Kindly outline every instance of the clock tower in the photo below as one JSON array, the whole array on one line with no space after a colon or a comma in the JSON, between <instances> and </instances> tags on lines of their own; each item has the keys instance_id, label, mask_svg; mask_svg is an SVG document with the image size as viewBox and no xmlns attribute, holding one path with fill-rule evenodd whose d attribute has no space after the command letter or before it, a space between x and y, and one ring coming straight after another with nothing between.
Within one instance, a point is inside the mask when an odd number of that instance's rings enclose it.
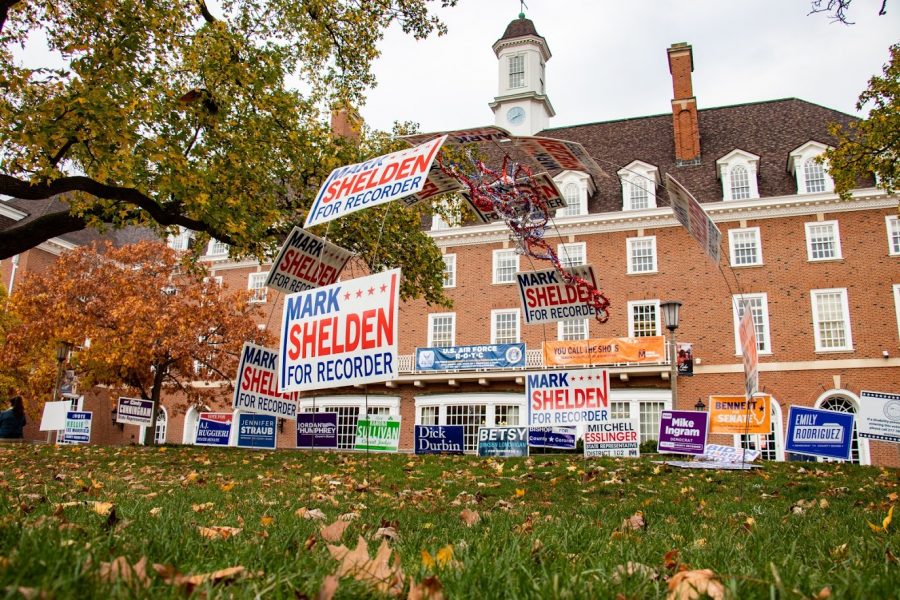
<instances>
[{"instance_id":1,"label":"clock tower","mask_svg":"<svg viewBox=\"0 0 900 600\"><path fill-rule=\"evenodd\" d=\"M513 20L507 27L502 37L491 46L498 59L498 94L489 105L495 115L495 124L508 130L515 135L529 136L549 127L549 119L556 114L546 94L545 64L551 55L547 41L536 32L533 22L520 13L518 19Z\"/></svg>"}]
</instances>

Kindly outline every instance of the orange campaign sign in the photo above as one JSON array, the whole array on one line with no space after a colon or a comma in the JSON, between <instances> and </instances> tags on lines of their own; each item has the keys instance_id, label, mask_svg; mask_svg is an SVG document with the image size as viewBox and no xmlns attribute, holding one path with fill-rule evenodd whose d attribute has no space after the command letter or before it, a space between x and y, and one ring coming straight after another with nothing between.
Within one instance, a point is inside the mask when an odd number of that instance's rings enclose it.
<instances>
[{"instance_id":1,"label":"orange campaign sign","mask_svg":"<svg viewBox=\"0 0 900 600\"><path fill-rule=\"evenodd\" d=\"M584 340L556 341L543 341L544 364L565 366L572 365L588 365L634 363L660 363L665 361L665 338L661 336L651 336L647 337L599 338Z\"/></svg>"},{"instance_id":2,"label":"orange campaign sign","mask_svg":"<svg viewBox=\"0 0 900 600\"><path fill-rule=\"evenodd\" d=\"M723 434L769 434L771 426L770 421L770 395L759 395L752 398L748 404L746 397L739 395L712 395L710 399L710 419L709 432Z\"/></svg>"}]
</instances>

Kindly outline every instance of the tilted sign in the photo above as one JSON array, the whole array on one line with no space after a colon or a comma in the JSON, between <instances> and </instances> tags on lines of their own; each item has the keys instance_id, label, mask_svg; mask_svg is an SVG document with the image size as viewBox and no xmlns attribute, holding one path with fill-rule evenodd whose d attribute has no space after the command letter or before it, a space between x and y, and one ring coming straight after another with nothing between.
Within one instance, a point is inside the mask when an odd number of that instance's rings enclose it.
<instances>
[{"instance_id":1,"label":"tilted sign","mask_svg":"<svg viewBox=\"0 0 900 600\"><path fill-rule=\"evenodd\" d=\"M850 458L854 418L854 414L833 411L791 406L789 410L787 435L785 450L790 453L848 460Z\"/></svg>"},{"instance_id":2,"label":"tilted sign","mask_svg":"<svg viewBox=\"0 0 900 600\"><path fill-rule=\"evenodd\" d=\"M295 419L297 415L297 402L299 394L295 392L279 392L277 384L277 369L279 356L278 351L262 347L245 341L242 350L232 408L289 419Z\"/></svg>"},{"instance_id":3,"label":"tilted sign","mask_svg":"<svg viewBox=\"0 0 900 600\"><path fill-rule=\"evenodd\" d=\"M397 344L400 268L287 296L284 305L278 378L278 389L283 392L312 390L385 381L396 379L398 372Z\"/></svg>"},{"instance_id":4,"label":"tilted sign","mask_svg":"<svg viewBox=\"0 0 900 600\"><path fill-rule=\"evenodd\" d=\"M66 417L64 442L70 444L88 444L91 438L92 422L92 412L76 411L68 411Z\"/></svg>"},{"instance_id":5,"label":"tilted sign","mask_svg":"<svg viewBox=\"0 0 900 600\"><path fill-rule=\"evenodd\" d=\"M543 341L544 364L561 366L636 363L661 363L665 361L665 336L648 336L647 337L597 338L582 340L554 341Z\"/></svg>"},{"instance_id":6,"label":"tilted sign","mask_svg":"<svg viewBox=\"0 0 900 600\"><path fill-rule=\"evenodd\" d=\"M745 377L745 393L747 397L752 397L758 390L758 347L756 337L756 332L752 317L752 311L748 302L743 301L743 314L739 326L739 335L742 354Z\"/></svg>"},{"instance_id":7,"label":"tilted sign","mask_svg":"<svg viewBox=\"0 0 900 600\"><path fill-rule=\"evenodd\" d=\"M525 344L518 343L514 344L498 344L467 346L458 346L423 348L416 348L416 371L447 371L508 368L518 368L525 367L526 363Z\"/></svg>"},{"instance_id":8,"label":"tilted sign","mask_svg":"<svg viewBox=\"0 0 900 600\"><path fill-rule=\"evenodd\" d=\"M538 427L529 427L528 445L532 447L540 447L556 449L571 450L576 448L577 436L577 427L573 426L566 426L544 427L536 426Z\"/></svg>"},{"instance_id":9,"label":"tilted sign","mask_svg":"<svg viewBox=\"0 0 900 600\"><path fill-rule=\"evenodd\" d=\"M609 381L608 372L603 369L583 369L566 371L549 371L538 373L529 373L526 378L526 391L529 408L529 425L564 425L605 421L609 419Z\"/></svg>"},{"instance_id":10,"label":"tilted sign","mask_svg":"<svg viewBox=\"0 0 900 600\"><path fill-rule=\"evenodd\" d=\"M688 232L701 246L709 257L715 264L719 264L720 256L721 232L691 193L667 172L666 177L666 186L673 211L675 217Z\"/></svg>"},{"instance_id":11,"label":"tilted sign","mask_svg":"<svg viewBox=\"0 0 900 600\"><path fill-rule=\"evenodd\" d=\"M120 397L117 402L116 423L121 424L130 424L142 426L149 426L152 420L153 400Z\"/></svg>"},{"instance_id":12,"label":"tilted sign","mask_svg":"<svg viewBox=\"0 0 900 600\"><path fill-rule=\"evenodd\" d=\"M529 178L521 178L516 180L516 185L520 191L530 189L534 191L544 203L545 207L552 217L553 211L567 207L567 202L551 177L546 173L540 173ZM490 223L502 220L506 217L499 214L494 210L485 211L478 207L468 191L464 190L460 193L468 203L472 211L481 223Z\"/></svg>"},{"instance_id":13,"label":"tilted sign","mask_svg":"<svg viewBox=\"0 0 900 600\"><path fill-rule=\"evenodd\" d=\"M586 290L573 285L568 285L556 269L516 273L526 324L562 321L588 318L596 315L596 308L590 304L591 296ZM568 273L582 278L597 289L597 284L591 267L587 265L567 267Z\"/></svg>"},{"instance_id":14,"label":"tilted sign","mask_svg":"<svg viewBox=\"0 0 900 600\"><path fill-rule=\"evenodd\" d=\"M298 227L294 227L281 249L268 275L265 286L287 293L294 293L332 284L336 282L347 262L353 253L318 237Z\"/></svg>"},{"instance_id":15,"label":"tilted sign","mask_svg":"<svg viewBox=\"0 0 900 600\"><path fill-rule=\"evenodd\" d=\"M440 148L447 136L442 136L417 146L385 155L363 162L338 168L332 171L320 189L306 218L304 229L339 218L348 214L416 194L424 189L429 172Z\"/></svg>"},{"instance_id":16,"label":"tilted sign","mask_svg":"<svg viewBox=\"0 0 900 600\"><path fill-rule=\"evenodd\" d=\"M725 434L756 434L767 435L771 432L770 411L770 395L759 395L754 397L748 402L745 396L714 395L709 397L710 433Z\"/></svg>"},{"instance_id":17,"label":"tilted sign","mask_svg":"<svg viewBox=\"0 0 900 600\"><path fill-rule=\"evenodd\" d=\"M571 141L540 137L515 137L513 142L519 150L525 153L545 170L550 171L568 170L588 172L597 181L605 175L603 171L580 143Z\"/></svg>"},{"instance_id":18,"label":"tilted sign","mask_svg":"<svg viewBox=\"0 0 900 600\"><path fill-rule=\"evenodd\" d=\"M399 443L401 416L380 416L370 415L366 419L358 419L354 448L358 450L389 452L397 452Z\"/></svg>"},{"instance_id":19,"label":"tilted sign","mask_svg":"<svg viewBox=\"0 0 900 600\"><path fill-rule=\"evenodd\" d=\"M528 456L528 427L480 427L478 433L478 444L477 449L479 457L517 457Z\"/></svg>"},{"instance_id":20,"label":"tilted sign","mask_svg":"<svg viewBox=\"0 0 900 600\"><path fill-rule=\"evenodd\" d=\"M702 455L705 450L708 428L708 413L697 411L662 410L660 420L660 427L658 441L658 452L663 453L673 453Z\"/></svg>"},{"instance_id":21,"label":"tilted sign","mask_svg":"<svg viewBox=\"0 0 900 600\"><path fill-rule=\"evenodd\" d=\"M863 390L860 394L860 409L858 415L858 437L897 443L900 443L900 395L881 392L867 391Z\"/></svg>"},{"instance_id":22,"label":"tilted sign","mask_svg":"<svg viewBox=\"0 0 900 600\"><path fill-rule=\"evenodd\" d=\"M338 448L338 413L314 413L300 413L297 417L296 444L298 448L333 449Z\"/></svg>"},{"instance_id":23,"label":"tilted sign","mask_svg":"<svg viewBox=\"0 0 900 600\"><path fill-rule=\"evenodd\" d=\"M450 426L439 426L415 425L415 443L414 450L416 454L464 454L464 426L460 425Z\"/></svg>"},{"instance_id":24,"label":"tilted sign","mask_svg":"<svg viewBox=\"0 0 900 600\"><path fill-rule=\"evenodd\" d=\"M277 417L270 415L262 415L242 413L238 415L237 447L241 447L263 449L276 449L276 425Z\"/></svg>"},{"instance_id":25,"label":"tilted sign","mask_svg":"<svg viewBox=\"0 0 900 600\"><path fill-rule=\"evenodd\" d=\"M200 412L197 432L195 444L199 445L222 446L228 446L230 438L231 430L233 419L233 413L222 413Z\"/></svg>"},{"instance_id":26,"label":"tilted sign","mask_svg":"<svg viewBox=\"0 0 900 600\"><path fill-rule=\"evenodd\" d=\"M604 422L587 424L583 440L585 457L640 457L639 425L636 419L615 419Z\"/></svg>"}]
</instances>

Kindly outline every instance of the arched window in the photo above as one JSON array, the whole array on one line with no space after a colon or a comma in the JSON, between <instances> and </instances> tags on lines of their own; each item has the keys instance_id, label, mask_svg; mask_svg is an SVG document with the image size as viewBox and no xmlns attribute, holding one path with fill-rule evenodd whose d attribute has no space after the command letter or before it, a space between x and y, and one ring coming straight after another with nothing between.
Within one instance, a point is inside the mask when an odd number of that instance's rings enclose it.
<instances>
[{"instance_id":1,"label":"arched window","mask_svg":"<svg viewBox=\"0 0 900 600\"><path fill-rule=\"evenodd\" d=\"M194 444L196 440L196 434L199 421L199 412L197 408L193 406L190 406L187 411L184 418L183 429L183 436L182 443L187 444Z\"/></svg>"},{"instance_id":2,"label":"arched window","mask_svg":"<svg viewBox=\"0 0 900 600\"><path fill-rule=\"evenodd\" d=\"M731 198L735 200L750 198L750 183L747 169L741 165L737 165L731 171Z\"/></svg>"},{"instance_id":3,"label":"arched window","mask_svg":"<svg viewBox=\"0 0 900 600\"><path fill-rule=\"evenodd\" d=\"M582 191L578 184L573 182L570 182L561 187L562 194L567 204L565 208L558 209L555 215L557 218L561 217L576 216L585 214L586 210L585 208L586 204L583 200L582 195Z\"/></svg>"},{"instance_id":4,"label":"arched window","mask_svg":"<svg viewBox=\"0 0 900 600\"><path fill-rule=\"evenodd\" d=\"M158 412L154 439L156 444L163 444L166 442L167 426L167 411L165 407L160 406Z\"/></svg>"},{"instance_id":5,"label":"arched window","mask_svg":"<svg viewBox=\"0 0 900 600\"><path fill-rule=\"evenodd\" d=\"M825 192L826 188L826 182L823 164L817 162L815 158L808 158L804 164L804 175L806 190L807 193Z\"/></svg>"},{"instance_id":6,"label":"arched window","mask_svg":"<svg viewBox=\"0 0 900 600\"><path fill-rule=\"evenodd\" d=\"M825 399L819 404L818 408L837 412L857 414L857 410L856 405L851 398L841 395L835 395ZM856 420L854 420L851 443L850 463L857 464L864 464L860 447L860 441L858 437Z\"/></svg>"}]
</instances>

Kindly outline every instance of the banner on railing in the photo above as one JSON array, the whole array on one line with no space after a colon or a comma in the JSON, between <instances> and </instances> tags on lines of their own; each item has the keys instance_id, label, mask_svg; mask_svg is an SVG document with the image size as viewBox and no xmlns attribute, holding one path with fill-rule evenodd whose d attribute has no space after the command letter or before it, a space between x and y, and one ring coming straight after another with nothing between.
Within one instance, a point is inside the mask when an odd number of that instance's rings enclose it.
<instances>
[{"instance_id":1,"label":"banner on railing","mask_svg":"<svg viewBox=\"0 0 900 600\"><path fill-rule=\"evenodd\" d=\"M665 361L665 339L662 335L648 337L599 338L583 340L559 341L544 341L543 346L544 364L564 366L577 365L594 365L632 363L660 363Z\"/></svg>"},{"instance_id":2,"label":"banner on railing","mask_svg":"<svg viewBox=\"0 0 900 600\"><path fill-rule=\"evenodd\" d=\"M433 347L416 349L416 371L446 371L515 368L525 367L525 344L521 343L514 344L500 344L465 346Z\"/></svg>"}]
</instances>

